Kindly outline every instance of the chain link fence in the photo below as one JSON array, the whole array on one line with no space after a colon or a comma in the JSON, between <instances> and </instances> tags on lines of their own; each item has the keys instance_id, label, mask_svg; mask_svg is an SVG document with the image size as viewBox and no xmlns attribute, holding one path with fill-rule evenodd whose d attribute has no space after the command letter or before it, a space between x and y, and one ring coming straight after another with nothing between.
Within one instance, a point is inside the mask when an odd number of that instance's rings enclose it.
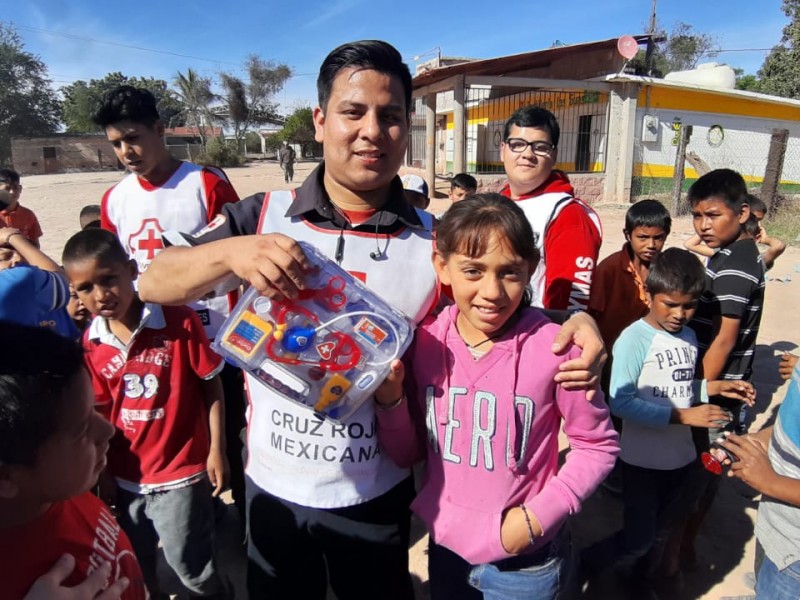
<instances>
[{"instance_id":1,"label":"chain link fence","mask_svg":"<svg viewBox=\"0 0 800 600\"><path fill-rule=\"evenodd\" d=\"M674 176L682 129L691 127L685 154L684 178L681 188L683 195L697 178L711 170L721 168L730 168L742 174L752 192L758 195L766 173L772 132L768 129L757 131L725 127L719 123L689 124L678 121L649 123L646 116L635 139L632 187L632 200L655 198L670 206L674 205ZM778 192L793 202L800 197L800 137L789 137L783 167L778 180Z\"/></svg>"},{"instance_id":2,"label":"chain link fence","mask_svg":"<svg viewBox=\"0 0 800 600\"><path fill-rule=\"evenodd\" d=\"M572 173L586 173L605 171L607 134L608 93L588 90L529 90L467 85L465 89L466 134L465 165L467 172L485 174L504 173L500 152L504 124L514 111L524 106L540 106L554 113L560 125L561 133L558 148L557 168ZM435 150L436 173L442 175L452 175L454 171L455 140L454 135L454 91L450 90L437 95ZM424 168L426 155L425 98L416 98L412 116L408 160L409 167Z\"/></svg>"}]
</instances>

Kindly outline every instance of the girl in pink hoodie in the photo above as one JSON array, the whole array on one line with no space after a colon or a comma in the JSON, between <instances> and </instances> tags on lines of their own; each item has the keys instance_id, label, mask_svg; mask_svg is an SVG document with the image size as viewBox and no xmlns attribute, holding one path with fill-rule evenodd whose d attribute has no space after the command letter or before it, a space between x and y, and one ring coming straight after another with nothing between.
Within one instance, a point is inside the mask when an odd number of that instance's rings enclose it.
<instances>
[{"instance_id":1,"label":"girl in pink hoodie","mask_svg":"<svg viewBox=\"0 0 800 600\"><path fill-rule=\"evenodd\" d=\"M528 283L540 257L529 222L514 202L497 194L479 194L451 206L437 228L434 261L441 282L451 287L455 303L417 329L416 338L403 363L396 361L388 378L376 394L380 446L400 465L407 467L426 459L426 468L420 492L411 507L426 524L430 534L429 565L431 599L556 599L564 588L570 550L562 529L567 516L575 513L613 467L619 449L617 435L610 423L607 408L599 394L588 402L585 391L564 390L552 381L561 363L579 355L579 348L557 357L550 350L558 329L538 309L530 308ZM558 468L558 434L563 419L571 450L563 467Z\"/></svg>"}]
</instances>

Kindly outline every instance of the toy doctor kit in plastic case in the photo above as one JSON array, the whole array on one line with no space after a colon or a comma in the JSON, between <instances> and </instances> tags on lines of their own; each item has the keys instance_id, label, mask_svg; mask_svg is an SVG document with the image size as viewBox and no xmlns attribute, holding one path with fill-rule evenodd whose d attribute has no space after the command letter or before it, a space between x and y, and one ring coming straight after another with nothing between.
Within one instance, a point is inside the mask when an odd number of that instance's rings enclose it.
<instances>
[{"instance_id":1,"label":"toy doctor kit in plastic case","mask_svg":"<svg viewBox=\"0 0 800 600\"><path fill-rule=\"evenodd\" d=\"M300 241L301 247L309 260L316 268L306 276L305 287L296 299L268 299L252 288L246 292L224 324L214 344L215 350L287 399L311 408L318 413L335 420L344 420L369 398L389 373L391 361L401 356L412 341L413 329L408 317L389 305L311 245Z\"/></svg>"}]
</instances>

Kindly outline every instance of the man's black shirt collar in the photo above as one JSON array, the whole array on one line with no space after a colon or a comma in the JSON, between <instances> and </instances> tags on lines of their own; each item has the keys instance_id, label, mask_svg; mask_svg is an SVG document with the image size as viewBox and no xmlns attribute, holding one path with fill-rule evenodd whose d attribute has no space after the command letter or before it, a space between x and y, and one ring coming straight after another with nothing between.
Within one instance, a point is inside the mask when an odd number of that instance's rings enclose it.
<instances>
[{"instance_id":1,"label":"man's black shirt collar","mask_svg":"<svg viewBox=\"0 0 800 600\"><path fill-rule=\"evenodd\" d=\"M301 186L296 191L296 195L285 216L290 217L303 216L314 223L327 222L331 223L337 228L345 228L349 226L340 212L334 209L333 205L324 187L324 161L309 175ZM395 230L400 224L416 229L425 229L414 207L406 199L400 178L396 175L391 182L389 199L380 209L365 222L357 227L388 227Z\"/></svg>"}]
</instances>

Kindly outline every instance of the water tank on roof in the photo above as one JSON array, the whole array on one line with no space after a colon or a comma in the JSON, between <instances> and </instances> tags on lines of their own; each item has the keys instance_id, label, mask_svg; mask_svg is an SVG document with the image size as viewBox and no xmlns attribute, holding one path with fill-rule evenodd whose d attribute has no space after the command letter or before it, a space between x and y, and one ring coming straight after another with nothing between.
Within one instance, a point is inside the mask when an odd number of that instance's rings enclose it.
<instances>
[{"instance_id":1,"label":"water tank on roof","mask_svg":"<svg viewBox=\"0 0 800 600\"><path fill-rule=\"evenodd\" d=\"M735 72L731 67L725 64L711 63L705 63L700 65L695 69L690 70L670 72L663 78L668 81L680 82L712 87L728 89L734 89L736 80Z\"/></svg>"}]
</instances>

